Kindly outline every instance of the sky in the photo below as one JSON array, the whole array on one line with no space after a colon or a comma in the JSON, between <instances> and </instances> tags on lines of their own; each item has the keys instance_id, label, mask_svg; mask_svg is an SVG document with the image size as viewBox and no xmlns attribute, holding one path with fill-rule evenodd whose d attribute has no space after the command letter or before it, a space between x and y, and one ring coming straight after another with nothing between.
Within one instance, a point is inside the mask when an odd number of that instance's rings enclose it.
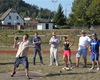
<instances>
[{"instance_id":1,"label":"sky","mask_svg":"<svg viewBox=\"0 0 100 80\"><path fill-rule=\"evenodd\" d=\"M71 13L72 2L75 0L22 0L25 1L27 3L38 6L40 9L41 7L46 9L46 8L52 11L57 11L58 7L59 3L60 4L62 5L65 16L69 16L67 15Z\"/></svg>"}]
</instances>

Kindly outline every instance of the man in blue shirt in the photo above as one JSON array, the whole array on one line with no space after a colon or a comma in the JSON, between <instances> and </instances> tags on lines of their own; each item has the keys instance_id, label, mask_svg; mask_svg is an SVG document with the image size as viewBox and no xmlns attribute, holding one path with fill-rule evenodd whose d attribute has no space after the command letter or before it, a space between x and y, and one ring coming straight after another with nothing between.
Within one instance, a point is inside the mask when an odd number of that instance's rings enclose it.
<instances>
[{"instance_id":1,"label":"man in blue shirt","mask_svg":"<svg viewBox=\"0 0 100 80\"><path fill-rule=\"evenodd\" d=\"M38 33L36 32L34 35L34 37L32 41L33 43L37 48L34 48L33 63L34 66L35 64L36 57L37 51L40 59L40 63L43 64L42 56L41 51L41 46L42 42L40 37L38 37Z\"/></svg>"},{"instance_id":2,"label":"man in blue shirt","mask_svg":"<svg viewBox=\"0 0 100 80\"><path fill-rule=\"evenodd\" d=\"M99 60L100 48L100 42L97 37L97 35L98 34L94 33L92 34L92 38L90 42L90 49L91 53L90 57L92 61L92 66L90 70L93 69L94 69L95 62L96 60L97 66L97 70L100 70L99 65Z\"/></svg>"}]
</instances>

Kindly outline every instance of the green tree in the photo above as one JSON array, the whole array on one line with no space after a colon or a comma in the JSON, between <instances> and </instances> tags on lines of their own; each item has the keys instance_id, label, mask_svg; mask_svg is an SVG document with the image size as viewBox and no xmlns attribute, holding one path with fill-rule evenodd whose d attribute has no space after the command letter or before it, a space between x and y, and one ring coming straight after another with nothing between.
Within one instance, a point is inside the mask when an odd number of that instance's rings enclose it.
<instances>
[{"instance_id":1,"label":"green tree","mask_svg":"<svg viewBox=\"0 0 100 80\"><path fill-rule=\"evenodd\" d=\"M61 26L66 24L66 19L63 13L62 6L63 5L59 4L58 9L55 15L54 14L53 22L58 25Z\"/></svg>"},{"instance_id":2,"label":"green tree","mask_svg":"<svg viewBox=\"0 0 100 80\"><path fill-rule=\"evenodd\" d=\"M34 5L34 2L33 5L31 5L27 3L24 2L26 1L20 0L0 0L0 15L1 15L10 8L14 8L20 15L21 13L21 15L23 18L28 16L35 19L37 17L39 12L41 12L41 18L46 18L44 19L52 18L52 14L51 16L52 12L50 10L46 9L43 9L43 7L41 11L41 8L40 10L38 6Z\"/></svg>"},{"instance_id":3,"label":"green tree","mask_svg":"<svg viewBox=\"0 0 100 80\"><path fill-rule=\"evenodd\" d=\"M100 0L74 0L72 8L72 12L75 20L70 19L73 18L71 14L69 17L69 22L73 22L73 25L82 26L86 26L90 27L92 25L96 23L96 25L99 25L100 23L99 24L100 18L99 19L100 13Z\"/></svg>"},{"instance_id":4,"label":"green tree","mask_svg":"<svg viewBox=\"0 0 100 80\"><path fill-rule=\"evenodd\" d=\"M87 11L86 10L86 15L90 18L88 22L93 25L100 25L100 0L94 0L91 2L91 6L90 4Z\"/></svg>"}]
</instances>

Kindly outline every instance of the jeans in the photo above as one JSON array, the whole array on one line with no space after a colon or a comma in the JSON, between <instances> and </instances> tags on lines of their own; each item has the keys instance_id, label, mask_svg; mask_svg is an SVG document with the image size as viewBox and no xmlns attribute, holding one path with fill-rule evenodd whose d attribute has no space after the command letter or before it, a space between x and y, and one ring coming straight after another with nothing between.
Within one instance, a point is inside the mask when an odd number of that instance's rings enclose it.
<instances>
[{"instance_id":1,"label":"jeans","mask_svg":"<svg viewBox=\"0 0 100 80\"><path fill-rule=\"evenodd\" d=\"M16 58L15 63L14 61L14 66L17 67L18 67L21 62L22 62L23 65L25 69L28 68L29 63L28 62L28 58L25 56L23 57Z\"/></svg>"},{"instance_id":2,"label":"jeans","mask_svg":"<svg viewBox=\"0 0 100 80\"><path fill-rule=\"evenodd\" d=\"M42 58L41 50L39 50L35 48L34 48L33 61L34 66L35 64L36 57L37 51L39 56L40 60L40 63L43 63Z\"/></svg>"}]
</instances>

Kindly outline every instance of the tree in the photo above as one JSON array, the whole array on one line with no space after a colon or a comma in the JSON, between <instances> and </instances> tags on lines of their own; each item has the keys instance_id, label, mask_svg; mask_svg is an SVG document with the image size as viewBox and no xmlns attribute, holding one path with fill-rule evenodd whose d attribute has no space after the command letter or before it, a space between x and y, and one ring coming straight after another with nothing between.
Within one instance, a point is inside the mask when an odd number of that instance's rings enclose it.
<instances>
[{"instance_id":1,"label":"tree","mask_svg":"<svg viewBox=\"0 0 100 80\"><path fill-rule=\"evenodd\" d=\"M89 5L88 10L87 9L86 14L90 19L88 22L89 22L93 25L100 25L100 0L93 0L91 3L91 5Z\"/></svg>"},{"instance_id":2,"label":"tree","mask_svg":"<svg viewBox=\"0 0 100 80\"><path fill-rule=\"evenodd\" d=\"M10 8L12 8L16 10L22 17L23 18L28 16L35 19L37 16L38 18L38 13L41 12L41 18L46 18L44 19L52 18L52 14L51 16L52 12L50 10L46 9L42 9L44 8L41 9L43 10L39 9L39 7L33 4L34 5L31 5L27 3L24 2L26 1L20 0L0 0L0 15L1 15Z\"/></svg>"},{"instance_id":3,"label":"tree","mask_svg":"<svg viewBox=\"0 0 100 80\"><path fill-rule=\"evenodd\" d=\"M66 19L63 13L62 6L63 5L59 4L57 12L54 16L53 21L54 23L60 26L67 24L66 23Z\"/></svg>"},{"instance_id":4,"label":"tree","mask_svg":"<svg viewBox=\"0 0 100 80\"><path fill-rule=\"evenodd\" d=\"M100 13L100 0L74 0L72 7L72 12L74 16L75 21L74 19L73 22L73 24L79 26L88 26L90 29L90 26L95 24L96 22L96 25L99 25L100 23L99 24L100 18L99 19ZM73 20L70 18L72 18L71 14L69 17L70 20L68 21Z\"/></svg>"}]
</instances>

